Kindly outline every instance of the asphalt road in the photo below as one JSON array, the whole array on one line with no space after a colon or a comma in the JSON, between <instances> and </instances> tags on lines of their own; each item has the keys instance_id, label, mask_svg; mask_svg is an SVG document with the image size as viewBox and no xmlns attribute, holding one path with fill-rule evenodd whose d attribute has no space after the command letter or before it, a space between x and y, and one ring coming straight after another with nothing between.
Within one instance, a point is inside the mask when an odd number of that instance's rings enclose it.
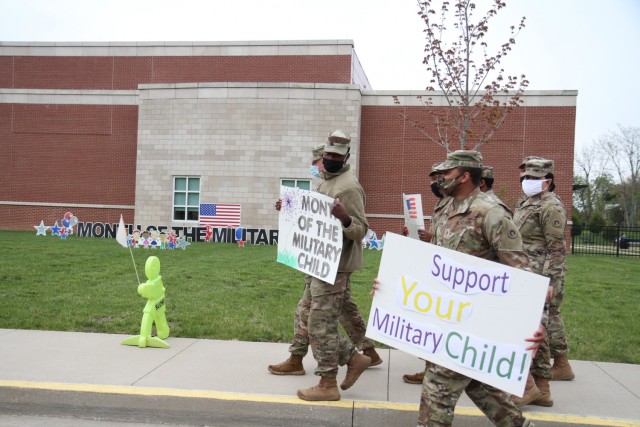
<instances>
[{"instance_id":1,"label":"asphalt road","mask_svg":"<svg viewBox=\"0 0 640 427\"><path fill-rule=\"evenodd\" d=\"M342 408L319 406L191 398L182 398L158 396L126 395L9 388L1 388L0 393L0 425L7 427L99 427L122 426L218 426L222 427L263 426L291 427L296 426L322 427L341 426L415 426L417 412L370 408ZM453 427L486 427L493 426L485 417L457 415ZM602 424L578 424L559 421L536 421L536 425L564 427L598 425Z\"/></svg>"}]
</instances>

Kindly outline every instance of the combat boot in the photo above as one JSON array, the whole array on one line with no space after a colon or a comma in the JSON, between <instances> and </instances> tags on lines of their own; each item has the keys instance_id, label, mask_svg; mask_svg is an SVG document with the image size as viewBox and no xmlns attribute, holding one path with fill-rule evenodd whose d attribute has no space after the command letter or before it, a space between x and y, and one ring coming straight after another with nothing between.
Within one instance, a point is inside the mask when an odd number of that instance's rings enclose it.
<instances>
[{"instance_id":1,"label":"combat boot","mask_svg":"<svg viewBox=\"0 0 640 427\"><path fill-rule=\"evenodd\" d=\"M292 354L288 359L281 363L276 365L269 365L268 368L269 372L276 375L304 375L305 371L302 362L304 356Z\"/></svg>"},{"instance_id":2,"label":"combat boot","mask_svg":"<svg viewBox=\"0 0 640 427\"><path fill-rule=\"evenodd\" d=\"M554 402L553 402L550 391L549 379L544 378L534 377L534 380L536 385L542 394L542 396L531 403L535 405L547 407L552 407Z\"/></svg>"},{"instance_id":3,"label":"combat boot","mask_svg":"<svg viewBox=\"0 0 640 427\"><path fill-rule=\"evenodd\" d=\"M528 376L523 397L521 398L512 395L511 398L514 404L519 407L527 405L538 399L542 398L542 392L538 388L532 375L529 372Z\"/></svg>"},{"instance_id":4,"label":"combat boot","mask_svg":"<svg viewBox=\"0 0 640 427\"><path fill-rule=\"evenodd\" d=\"M371 363L369 367L380 365L383 361L379 355L376 351L374 347L372 347L367 349L363 350L363 354L371 359Z\"/></svg>"},{"instance_id":5,"label":"combat boot","mask_svg":"<svg viewBox=\"0 0 640 427\"><path fill-rule=\"evenodd\" d=\"M413 374L406 374L402 376L403 381L410 384L421 384L423 383L424 375L424 371Z\"/></svg>"},{"instance_id":6,"label":"combat boot","mask_svg":"<svg viewBox=\"0 0 640 427\"><path fill-rule=\"evenodd\" d=\"M347 364L348 369L345 378L339 387L343 390L346 390L352 386L356 382L359 377L371 364L371 358L362 354L355 352Z\"/></svg>"},{"instance_id":7,"label":"combat boot","mask_svg":"<svg viewBox=\"0 0 640 427\"><path fill-rule=\"evenodd\" d=\"M567 358L565 355L558 355L554 357L554 364L551 370L552 380L574 380L575 376Z\"/></svg>"},{"instance_id":8,"label":"combat boot","mask_svg":"<svg viewBox=\"0 0 640 427\"><path fill-rule=\"evenodd\" d=\"M309 388L297 391L297 394L300 399L308 401L335 401L340 400L341 397L337 385L336 377L321 376L319 384Z\"/></svg>"}]
</instances>

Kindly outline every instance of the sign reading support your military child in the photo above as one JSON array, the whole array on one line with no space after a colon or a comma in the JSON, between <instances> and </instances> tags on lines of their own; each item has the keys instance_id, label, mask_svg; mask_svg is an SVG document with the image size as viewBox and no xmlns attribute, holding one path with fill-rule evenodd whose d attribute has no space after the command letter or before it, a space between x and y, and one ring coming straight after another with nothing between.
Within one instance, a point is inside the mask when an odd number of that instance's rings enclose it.
<instances>
[{"instance_id":1,"label":"sign reading support your military child","mask_svg":"<svg viewBox=\"0 0 640 427\"><path fill-rule=\"evenodd\" d=\"M522 397L533 352L524 349L531 344L524 339L533 336L540 322L549 280L545 277L497 263L387 232L385 246L378 273L380 285L373 299L367 329L368 337L516 395Z\"/></svg>"},{"instance_id":2,"label":"sign reading support your military child","mask_svg":"<svg viewBox=\"0 0 640 427\"><path fill-rule=\"evenodd\" d=\"M339 220L330 213L334 199L319 193L295 188L282 186L280 191L281 207L279 218L279 233L277 261L313 276L325 282L333 284L336 276L342 250L342 226Z\"/></svg>"}]
</instances>

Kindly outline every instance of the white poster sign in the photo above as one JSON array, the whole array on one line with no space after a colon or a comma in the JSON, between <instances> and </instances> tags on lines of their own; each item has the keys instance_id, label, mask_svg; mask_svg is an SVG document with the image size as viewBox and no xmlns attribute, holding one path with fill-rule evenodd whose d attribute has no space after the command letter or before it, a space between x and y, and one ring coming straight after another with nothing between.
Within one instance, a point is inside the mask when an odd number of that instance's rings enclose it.
<instances>
[{"instance_id":1,"label":"white poster sign","mask_svg":"<svg viewBox=\"0 0 640 427\"><path fill-rule=\"evenodd\" d=\"M408 237L419 239L418 230L421 229L425 229L425 226L421 198L421 194L403 194L403 204L405 224L408 230Z\"/></svg>"},{"instance_id":2,"label":"white poster sign","mask_svg":"<svg viewBox=\"0 0 640 427\"><path fill-rule=\"evenodd\" d=\"M329 283L334 284L342 250L343 236L341 222L330 213L334 199L319 193L290 187L281 186L280 194L281 202L281 208L279 218L278 248L277 261Z\"/></svg>"},{"instance_id":3,"label":"white poster sign","mask_svg":"<svg viewBox=\"0 0 640 427\"><path fill-rule=\"evenodd\" d=\"M549 278L388 232L378 274L380 285L373 299L368 321L367 336L378 341L519 396L523 394L531 359L531 352L524 349L531 344L524 339L532 336L539 325L547 290Z\"/></svg>"}]
</instances>

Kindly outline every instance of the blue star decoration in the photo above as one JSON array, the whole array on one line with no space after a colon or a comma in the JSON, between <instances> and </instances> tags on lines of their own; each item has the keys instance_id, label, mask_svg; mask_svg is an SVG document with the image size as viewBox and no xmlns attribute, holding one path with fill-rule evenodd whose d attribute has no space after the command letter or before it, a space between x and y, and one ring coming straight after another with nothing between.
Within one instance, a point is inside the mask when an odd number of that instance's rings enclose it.
<instances>
[{"instance_id":1,"label":"blue star decoration","mask_svg":"<svg viewBox=\"0 0 640 427\"><path fill-rule=\"evenodd\" d=\"M52 227L46 226L45 227L43 220L41 220L41 222L38 226L34 226L34 227L37 231L36 237L37 236L41 235L46 236L46 231Z\"/></svg>"},{"instance_id":2,"label":"blue star decoration","mask_svg":"<svg viewBox=\"0 0 640 427\"><path fill-rule=\"evenodd\" d=\"M60 239L66 239L68 235L68 229L66 227L62 227L59 233Z\"/></svg>"},{"instance_id":3,"label":"blue star decoration","mask_svg":"<svg viewBox=\"0 0 640 427\"><path fill-rule=\"evenodd\" d=\"M51 228L51 235L54 236L60 236L60 232L61 228L59 226L57 221L56 221L54 226L49 228Z\"/></svg>"},{"instance_id":4,"label":"blue star decoration","mask_svg":"<svg viewBox=\"0 0 640 427\"><path fill-rule=\"evenodd\" d=\"M386 235L387 234L383 235L382 239L377 240L377 236L369 240L369 249L383 250L384 246L384 242Z\"/></svg>"},{"instance_id":5,"label":"blue star decoration","mask_svg":"<svg viewBox=\"0 0 640 427\"><path fill-rule=\"evenodd\" d=\"M186 250L186 246L190 245L190 244L186 239L185 237L182 237L178 239L177 244L177 248L184 250Z\"/></svg>"}]
</instances>

